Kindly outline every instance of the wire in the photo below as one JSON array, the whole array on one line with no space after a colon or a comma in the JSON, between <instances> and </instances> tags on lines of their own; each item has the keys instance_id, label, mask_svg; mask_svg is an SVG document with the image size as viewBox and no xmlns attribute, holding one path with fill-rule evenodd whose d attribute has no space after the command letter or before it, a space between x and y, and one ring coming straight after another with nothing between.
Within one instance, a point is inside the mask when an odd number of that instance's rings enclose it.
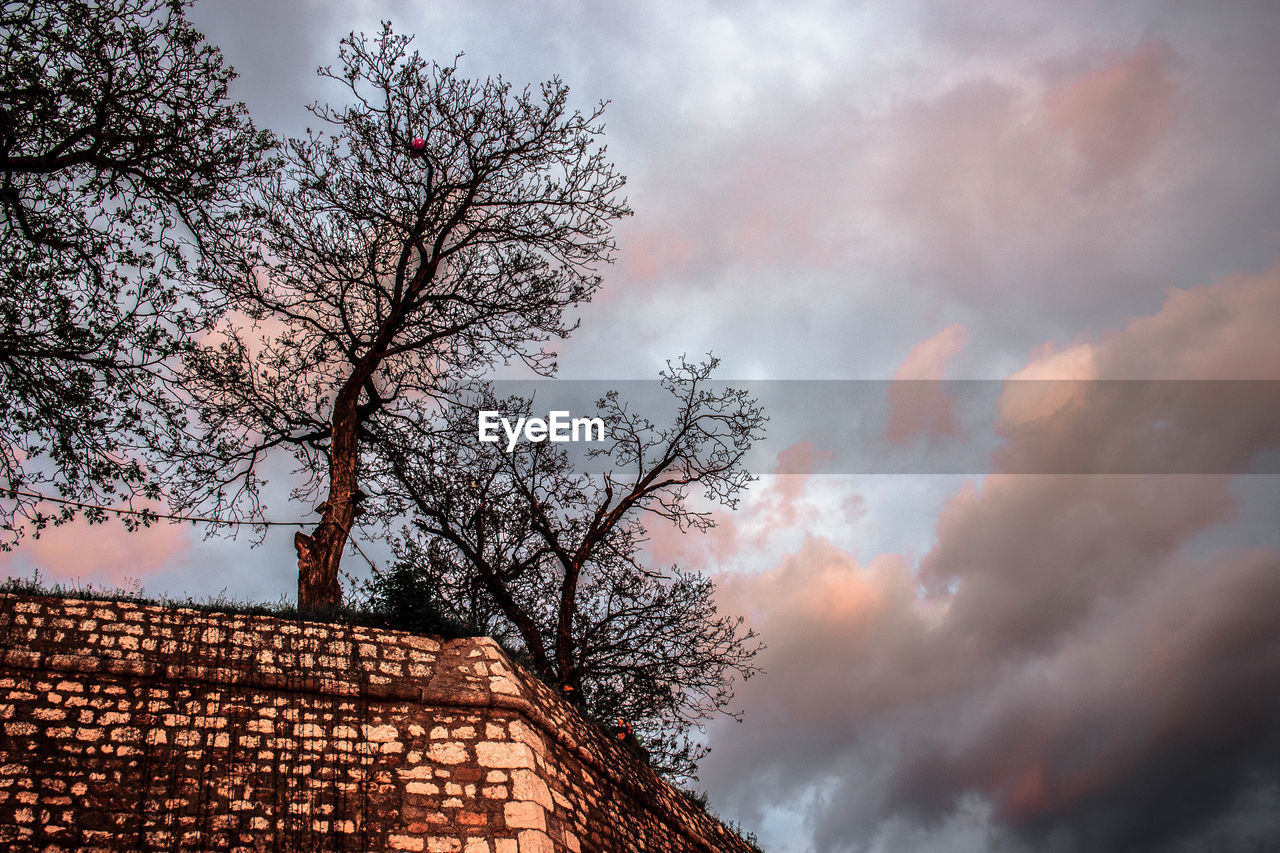
<instances>
[{"instance_id":1,"label":"wire","mask_svg":"<svg viewBox=\"0 0 1280 853\"><path fill-rule=\"evenodd\" d=\"M180 521L230 526L239 525L262 526L288 526L307 527L310 523L302 521L293 522L262 520L232 520L162 513L146 510L139 510L107 507L20 490L11 489L4 492L8 497L20 496L81 509L92 509L115 514L119 516L137 516L150 519Z\"/></svg>"},{"instance_id":2,"label":"wire","mask_svg":"<svg viewBox=\"0 0 1280 853\"><path fill-rule=\"evenodd\" d=\"M91 509L112 513L118 516L138 516L147 519L165 520L228 526L244 525L269 527L274 526L291 526L303 528L310 526L310 522L298 521L293 522L264 520L231 520L163 513L157 513L153 511L106 507L22 490L10 489L5 492L11 499L17 496L26 497L81 509ZM369 565L375 575L380 574L377 566L361 547L351 530L346 529L347 540Z\"/></svg>"},{"instance_id":3,"label":"wire","mask_svg":"<svg viewBox=\"0 0 1280 853\"><path fill-rule=\"evenodd\" d=\"M355 549L365 560L369 565L376 577L381 575L376 565L363 550L352 533L348 530L348 541L353 545ZM350 579L354 582L354 578Z\"/></svg>"}]
</instances>

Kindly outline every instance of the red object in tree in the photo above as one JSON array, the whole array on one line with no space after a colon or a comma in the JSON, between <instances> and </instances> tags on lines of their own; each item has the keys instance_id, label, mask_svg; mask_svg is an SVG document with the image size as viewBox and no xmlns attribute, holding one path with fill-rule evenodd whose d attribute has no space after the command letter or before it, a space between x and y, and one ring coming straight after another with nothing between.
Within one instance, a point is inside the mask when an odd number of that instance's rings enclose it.
<instances>
[{"instance_id":1,"label":"red object in tree","mask_svg":"<svg viewBox=\"0 0 1280 853\"><path fill-rule=\"evenodd\" d=\"M411 142L409 146L411 157L421 157L425 152L425 139L420 137L415 137Z\"/></svg>"},{"instance_id":2,"label":"red object in tree","mask_svg":"<svg viewBox=\"0 0 1280 853\"><path fill-rule=\"evenodd\" d=\"M632 733L632 725L619 716L615 730L616 738L621 741L625 741Z\"/></svg>"}]
</instances>

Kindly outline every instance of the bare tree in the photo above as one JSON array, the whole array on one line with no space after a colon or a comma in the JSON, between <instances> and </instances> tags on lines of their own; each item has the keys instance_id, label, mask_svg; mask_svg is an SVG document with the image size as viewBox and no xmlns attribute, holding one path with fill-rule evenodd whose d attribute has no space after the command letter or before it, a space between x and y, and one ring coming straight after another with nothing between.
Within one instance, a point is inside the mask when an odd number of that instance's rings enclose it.
<instances>
[{"instance_id":1,"label":"bare tree","mask_svg":"<svg viewBox=\"0 0 1280 853\"><path fill-rule=\"evenodd\" d=\"M189 2L153 0L7 0L0 7L0 285L0 472L7 501L0 509L1 549L11 546L26 518L39 527L74 516L70 505L49 517L36 497L44 487L63 499L99 502L120 494L158 496L152 450L167 430L181 430L180 413L164 390L165 366L215 309L184 277L210 225L250 179L268 173L271 136L255 130L243 105L227 98L233 71L183 16Z\"/></svg>"},{"instance_id":2,"label":"bare tree","mask_svg":"<svg viewBox=\"0 0 1280 853\"><path fill-rule=\"evenodd\" d=\"M530 414L530 400L482 395L473 406L452 409L447 430L425 424L386 444L387 492L401 499L414 518L399 545L397 566L372 584L375 600L387 601L386 589L409 590L417 577L454 616L519 648L532 667L579 698L599 719L622 717L637 726L662 769L676 776L691 775L699 755L688 738L689 728L729 705L734 675L751 676L759 646L741 619L717 614L711 580L674 566L664 571L644 565L645 517L690 532L713 527L709 505L735 506L739 492L753 478L742 466L744 454L761 435L765 417L756 402L741 390L706 387L716 361L692 365L682 360L665 371L662 381L677 405L673 422L661 428L634 412L613 392L596 404L607 428L605 443L590 452L609 467L599 475L577 472L562 444L521 443L513 447L477 441L477 409L493 409L513 417ZM691 489L710 501L700 510L691 500Z\"/></svg>"},{"instance_id":3,"label":"bare tree","mask_svg":"<svg viewBox=\"0 0 1280 853\"><path fill-rule=\"evenodd\" d=\"M284 170L261 190L220 246L223 261L218 282L245 320L222 327L220 341L193 358L187 386L208 430L204 456L185 459L185 505L207 504L221 514L255 510L256 469L264 453L278 446L292 451L310 477L299 498L324 496L319 523L309 535L298 533L299 604L308 609L338 604L340 559L356 514L376 506L376 494L365 500L364 459L406 418L417 417L446 384L480 373L501 360L520 359L542 375L554 370L553 356L539 347L572 331L563 311L588 299L601 282L594 269L612 254L611 222L629 212L617 195L623 183L598 143L603 105L586 114L568 108L568 88L558 80L518 92L501 79L465 80L450 66L428 63L386 24L377 38L352 34L340 44L341 67L319 72L346 87L352 103L342 107L312 106L313 113L330 130L287 142Z\"/></svg>"}]
</instances>

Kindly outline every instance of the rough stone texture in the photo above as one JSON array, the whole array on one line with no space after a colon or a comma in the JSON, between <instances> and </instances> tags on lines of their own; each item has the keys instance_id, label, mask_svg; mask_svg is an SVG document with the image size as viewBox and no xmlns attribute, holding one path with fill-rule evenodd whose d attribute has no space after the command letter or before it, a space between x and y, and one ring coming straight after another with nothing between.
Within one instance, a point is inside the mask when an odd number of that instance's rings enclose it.
<instances>
[{"instance_id":1,"label":"rough stone texture","mask_svg":"<svg viewBox=\"0 0 1280 853\"><path fill-rule=\"evenodd\" d=\"M443 641L393 631L132 604L0 594L0 846L52 850L397 850L433 853L629 853L633 851L748 851L747 847L514 663L488 638Z\"/></svg>"}]
</instances>

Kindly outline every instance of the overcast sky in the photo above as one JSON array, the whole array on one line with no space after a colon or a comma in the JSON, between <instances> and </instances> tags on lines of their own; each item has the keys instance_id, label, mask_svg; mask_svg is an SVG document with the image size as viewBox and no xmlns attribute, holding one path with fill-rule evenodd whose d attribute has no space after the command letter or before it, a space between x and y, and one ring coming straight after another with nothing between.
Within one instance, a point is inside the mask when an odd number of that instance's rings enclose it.
<instances>
[{"instance_id":1,"label":"overcast sky","mask_svg":"<svg viewBox=\"0 0 1280 853\"><path fill-rule=\"evenodd\" d=\"M193 18L241 74L234 91L261 124L287 136L309 126L305 104L342 96L313 72L336 58L337 39L389 19L426 55L445 60L463 51L462 75L502 75L519 86L561 76L582 108L607 99L607 142L636 214L618 227L619 255L576 335L559 347L563 378L650 379L671 356L716 353L726 379L1280 379L1280 4L1147 2L433 3L203 0ZM818 474L820 450L802 440L781 448L741 508L703 538L655 530L652 557L714 573L725 609L747 615L769 645L762 675L737 691L746 722L713 724L701 781L719 811L755 831L768 851L1253 851L1280 847L1280 477L1236 472L1280 444L1274 398L1225 408L1208 399L1180 399L1165 452L1211 460L1198 476L1028 475L1039 460L1131 458L1170 416L1133 401L1067 398L1001 400L995 415L1000 448L988 469L969 476ZM275 600L296 590L290 530L271 534L259 548L175 526L128 535L70 525L0 558L8 573L107 585L137 578L149 593ZM886 428L895 441L944 441L958 429L942 396L903 402ZM287 500L287 466L280 465L268 514L281 519L311 516Z\"/></svg>"}]
</instances>

